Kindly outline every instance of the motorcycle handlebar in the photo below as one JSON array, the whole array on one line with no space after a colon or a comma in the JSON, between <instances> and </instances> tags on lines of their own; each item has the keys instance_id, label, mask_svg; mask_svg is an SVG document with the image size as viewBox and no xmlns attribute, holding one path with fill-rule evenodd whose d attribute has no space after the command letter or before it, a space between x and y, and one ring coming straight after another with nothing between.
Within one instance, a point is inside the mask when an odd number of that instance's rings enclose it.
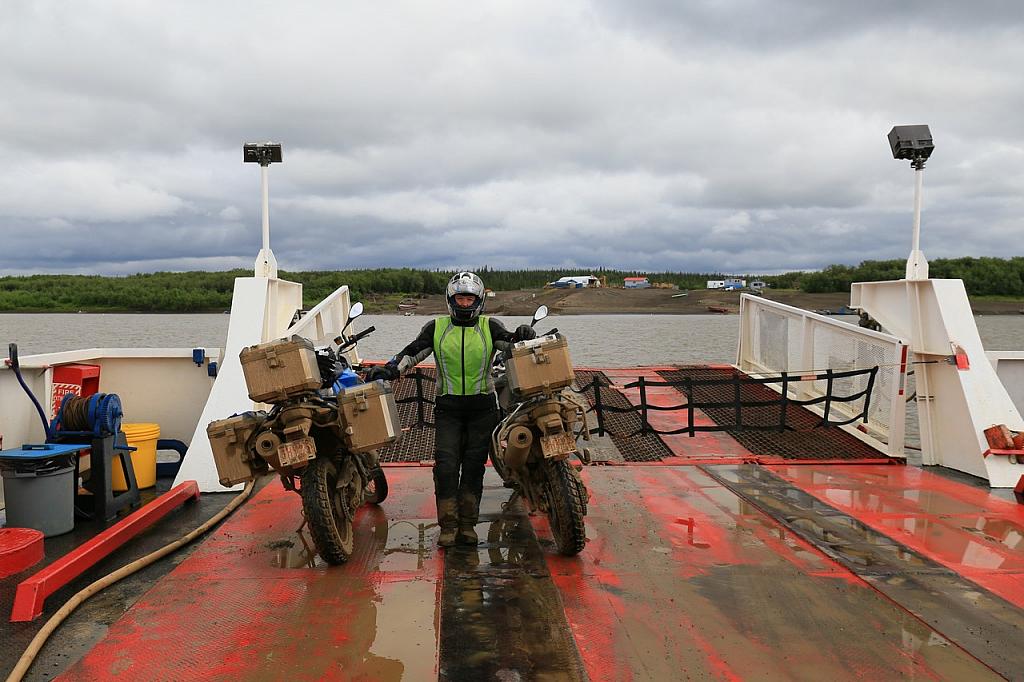
<instances>
[{"instance_id":1,"label":"motorcycle handlebar","mask_svg":"<svg viewBox=\"0 0 1024 682\"><path fill-rule=\"evenodd\" d=\"M352 337L351 341L356 342L367 336L375 331L375 326L371 326Z\"/></svg>"},{"instance_id":2,"label":"motorcycle handlebar","mask_svg":"<svg viewBox=\"0 0 1024 682\"><path fill-rule=\"evenodd\" d=\"M343 352L354 346L358 341L375 331L375 326L371 326L363 331L347 339L340 336L335 339L335 343L339 344L338 353Z\"/></svg>"}]
</instances>

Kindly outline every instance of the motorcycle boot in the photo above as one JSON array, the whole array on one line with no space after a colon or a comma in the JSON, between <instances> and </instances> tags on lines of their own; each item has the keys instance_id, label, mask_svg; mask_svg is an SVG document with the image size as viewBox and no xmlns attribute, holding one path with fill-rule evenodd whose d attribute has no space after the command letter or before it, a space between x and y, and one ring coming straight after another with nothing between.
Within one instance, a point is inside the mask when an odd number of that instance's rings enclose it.
<instances>
[{"instance_id":1,"label":"motorcycle boot","mask_svg":"<svg viewBox=\"0 0 1024 682\"><path fill-rule=\"evenodd\" d=\"M479 539L474 526L478 523L480 497L470 492L461 492L458 499L459 514L458 529L456 540L459 544L472 545L478 544Z\"/></svg>"},{"instance_id":2,"label":"motorcycle boot","mask_svg":"<svg viewBox=\"0 0 1024 682\"><path fill-rule=\"evenodd\" d=\"M438 522L441 530L438 539L438 545L442 547L448 547L453 546L456 542L456 533L459 523L459 517L456 499L452 498L437 498L436 502Z\"/></svg>"}]
</instances>

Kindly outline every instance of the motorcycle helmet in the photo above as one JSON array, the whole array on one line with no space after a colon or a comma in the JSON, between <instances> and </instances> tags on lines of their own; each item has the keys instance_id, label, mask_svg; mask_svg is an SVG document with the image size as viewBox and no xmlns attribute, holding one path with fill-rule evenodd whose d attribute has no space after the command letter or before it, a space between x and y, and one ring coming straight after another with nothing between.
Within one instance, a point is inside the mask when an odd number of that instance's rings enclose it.
<instances>
[{"instance_id":1,"label":"motorcycle helmet","mask_svg":"<svg viewBox=\"0 0 1024 682\"><path fill-rule=\"evenodd\" d=\"M463 271L456 274L450 279L446 289L446 297L448 309L453 322L463 325L474 324L484 307L484 286L482 281L475 273ZM455 295L474 295L474 302L468 307L459 306L455 299Z\"/></svg>"}]
</instances>

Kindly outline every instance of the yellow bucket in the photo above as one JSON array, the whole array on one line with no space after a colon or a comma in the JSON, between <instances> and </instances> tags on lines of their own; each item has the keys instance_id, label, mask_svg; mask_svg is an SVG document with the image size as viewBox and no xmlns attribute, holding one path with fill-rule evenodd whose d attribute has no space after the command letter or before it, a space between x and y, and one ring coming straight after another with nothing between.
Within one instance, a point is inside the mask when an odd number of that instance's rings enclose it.
<instances>
[{"instance_id":1,"label":"yellow bucket","mask_svg":"<svg viewBox=\"0 0 1024 682\"><path fill-rule=\"evenodd\" d=\"M132 463L139 489L143 489L155 486L156 476L156 445L160 435L160 428L158 423L122 423L122 430L126 436L128 445L137 448L131 455ZM128 490L123 470L119 460L115 458L112 469L112 487L114 491L121 491Z\"/></svg>"}]
</instances>

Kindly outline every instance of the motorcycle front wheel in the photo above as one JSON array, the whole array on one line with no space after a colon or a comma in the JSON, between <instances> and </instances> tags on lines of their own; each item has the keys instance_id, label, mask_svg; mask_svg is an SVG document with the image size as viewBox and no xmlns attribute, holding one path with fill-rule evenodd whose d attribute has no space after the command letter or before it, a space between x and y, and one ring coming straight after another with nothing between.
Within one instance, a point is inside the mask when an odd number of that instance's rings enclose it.
<instances>
[{"instance_id":1,"label":"motorcycle front wheel","mask_svg":"<svg viewBox=\"0 0 1024 682\"><path fill-rule=\"evenodd\" d=\"M351 463L339 463L328 457L317 457L306 468L301 477L301 493L303 509L317 553L330 565L344 564L352 554L354 541L353 520L354 515L353 490L358 490L359 477Z\"/></svg>"},{"instance_id":2,"label":"motorcycle front wheel","mask_svg":"<svg viewBox=\"0 0 1024 682\"><path fill-rule=\"evenodd\" d=\"M557 548L560 554L571 556L578 554L584 547L586 540L584 518L586 511L586 490L578 476L567 460L545 462L546 488L550 523Z\"/></svg>"},{"instance_id":3,"label":"motorcycle front wheel","mask_svg":"<svg viewBox=\"0 0 1024 682\"><path fill-rule=\"evenodd\" d=\"M387 479L383 469L378 467L370 472L370 480L366 487L364 495L364 502L372 504L379 504L387 498L389 492Z\"/></svg>"}]
</instances>

